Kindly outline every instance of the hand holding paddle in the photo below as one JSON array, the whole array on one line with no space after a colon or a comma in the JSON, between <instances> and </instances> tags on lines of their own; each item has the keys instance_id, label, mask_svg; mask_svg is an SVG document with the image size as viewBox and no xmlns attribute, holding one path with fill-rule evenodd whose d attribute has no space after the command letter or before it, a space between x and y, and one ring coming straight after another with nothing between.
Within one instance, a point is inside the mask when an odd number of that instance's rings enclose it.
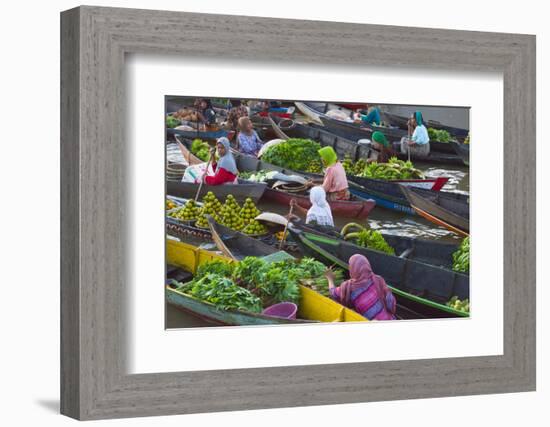
<instances>
[{"instance_id":1,"label":"hand holding paddle","mask_svg":"<svg viewBox=\"0 0 550 427\"><path fill-rule=\"evenodd\" d=\"M215 148L211 148L210 151L210 156L208 162L207 162L205 171L201 179L195 198L194 197L195 202L198 201L199 196L203 185L205 181L206 176L208 172L209 167L214 157L215 153Z\"/></svg>"}]
</instances>

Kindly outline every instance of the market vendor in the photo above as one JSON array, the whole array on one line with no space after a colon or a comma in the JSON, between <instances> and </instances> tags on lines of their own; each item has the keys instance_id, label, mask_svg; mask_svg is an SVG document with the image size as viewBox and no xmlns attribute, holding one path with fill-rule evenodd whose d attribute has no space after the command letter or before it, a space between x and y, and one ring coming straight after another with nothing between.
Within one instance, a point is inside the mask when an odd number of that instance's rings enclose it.
<instances>
[{"instance_id":1,"label":"market vendor","mask_svg":"<svg viewBox=\"0 0 550 427\"><path fill-rule=\"evenodd\" d=\"M241 100L237 99L231 99L231 103L232 107L229 111L227 118L227 124L229 129L233 131L238 131L238 120L242 117L249 117L249 112L246 106L242 104Z\"/></svg>"},{"instance_id":2,"label":"market vendor","mask_svg":"<svg viewBox=\"0 0 550 427\"><path fill-rule=\"evenodd\" d=\"M241 117L238 121L238 127L239 131L237 139L237 149L244 154L252 155L257 156L258 152L263 145L262 141L255 130L254 130L252 122L249 117Z\"/></svg>"},{"instance_id":3,"label":"market vendor","mask_svg":"<svg viewBox=\"0 0 550 427\"><path fill-rule=\"evenodd\" d=\"M358 109L357 111L358 115L358 119L362 122L366 124L376 125L380 125L381 121L380 111L378 107L373 106L369 107L367 104L365 109Z\"/></svg>"},{"instance_id":4,"label":"market vendor","mask_svg":"<svg viewBox=\"0 0 550 427\"><path fill-rule=\"evenodd\" d=\"M217 140L217 146L218 161L212 163L212 167L215 173L213 176L207 176L205 172L203 176L204 182L209 185L217 185L238 183L237 177L238 172L235 160L230 150L230 142L226 137L222 137ZM211 149L210 154L212 159L214 157L215 149Z\"/></svg>"},{"instance_id":5,"label":"market vendor","mask_svg":"<svg viewBox=\"0 0 550 427\"><path fill-rule=\"evenodd\" d=\"M335 279L333 271L329 270L324 274L328 281L330 294L332 298L357 312L369 320L395 320L396 304L396 299L383 278L373 272L370 263L366 257L360 254L355 254L349 258L349 271L350 279L343 282L340 286L336 287L334 283Z\"/></svg>"},{"instance_id":6,"label":"market vendor","mask_svg":"<svg viewBox=\"0 0 550 427\"><path fill-rule=\"evenodd\" d=\"M326 194L322 186L316 186L311 188L309 196L310 198L311 206L308 210L299 206L296 199L291 199L290 203L291 209L299 214L294 216L298 219L300 215L305 216L307 224L326 226L334 226L334 224L331 209L326 199Z\"/></svg>"},{"instance_id":7,"label":"market vendor","mask_svg":"<svg viewBox=\"0 0 550 427\"><path fill-rule=\"evenodd\" d=\"M367 162L387 163L391 157L396 156L396 153L391 146L389 142L383 133L379 131L372 132L371 141L372 152L373 151L367 160Z\"/></svg>"},{"instance_id":8,"label":"market vendor","mask_svg":"<svg viewBox=\"0 0 550 427\"><path fill-rule=\"evenodd\" d=\"M319 152L325 171L324 180L322 186L325 191L327 196L327 200L331 201L340 200L349 200L350 196L349 187L344 167L338 159L336 153L332 147L327 146L320 149Z\"/></svg>"},{"instance_id":9,"label":"market vendor","mask_svg":"<svg viewBox=\"0 0 550 427\"><path fill-rule=\"evenodd\" d=\"M198 120L204 123L208 126L212 126L216 124L216 114L209 99L200 98L195 101L195 106L197 110Z\"/></svg>"},{"instance_id":10,"label":"market vendor","mask_svg":"<svg viewBox=\"0 0 550 427\"><path fill-rule=\"evenodd\" d=\"M422 114L420 111L415 111L411 116L408 122L408 132L411 137L403 137L401 140L401 152L404 154L410 153L419 156L428 156L430 151L429 139L428 132L424 124Z\"/></svg>"}]
</instances>

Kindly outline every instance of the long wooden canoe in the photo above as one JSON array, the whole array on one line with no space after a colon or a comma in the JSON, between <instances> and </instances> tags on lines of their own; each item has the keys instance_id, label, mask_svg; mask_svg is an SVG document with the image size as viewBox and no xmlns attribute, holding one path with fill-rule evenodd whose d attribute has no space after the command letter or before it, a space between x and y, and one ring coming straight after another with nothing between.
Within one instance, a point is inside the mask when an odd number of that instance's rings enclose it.
<instances>
[{"instance_id":1,"label":"long wooden canoe","mask_svg":"<svg viewBox=\"0 0 550 427\"><path fill-rule=\"evenodd\" d=\"M453 263L453 254L459 247L459 243L444 241L429 240L416 237L409 237L398 235L390 234L382 232L383 236L386 241L395 251L396 256L447 269L452 269ZM344 240L344 236L334 227L312 225L301 222L294 222L294 228L312 234L314 234L334 240ZM353 229L352 232L357 230Z\"/></svg>"},{"instance_id":2,"label":"long wooden canoe","mask_svg":"<svg viewBox=\"0 0 550 427\"><path fill-rule=\"evenodd\" d=\"M362 254L367 257L375 273L383 277L396 297L398 305L398 316L405 319L428 318L466 317L468 313L462 312L446 306L445 303L455 295L462 299L469 298L469 277L463 274L408 259L390 255L377 251L365 248L336 239L332 239L314 234L301 231L289 224L289 229L294 238L302 247L304 253L315 258L328 265L333 265L348 270L348 259L355 254Z\"/></svg>"},{"instance_id":3,"label":"long wooden canoe","mask_svg":"<svg viewBox=\"0 0 550 427\"><path fill-rule=\"evenodd\" d=\"M304 286L300 286L300 300L298 304L298 311L296 320L278 318L239 310L224 310L216 308L213 304L200 300L175 289L168 284L165 289L166 301L177 308L186 311L215 325L263 325L292 324L324 322L347 322L368 321L363 316L331 300ZM231 259L196 247L185 243L167 240L166 253L168 264L185 270L195 275L199 266L206 262L216 260L229 263L233 262Z\"/></svg>"},{"instance_id":4,"label":"long wooden canoe","mask_svg":"<svg viewBox=\"0 0 550 427\"><path fill-rule=\"evenodd\" d=\"M426 128L433 128L439 130L445 130L453 136L460 138L465 138L468 134L469 131L466 129L449 126L444 125L439 122L431 120L424 120ZM400 127L403 129L407 129L408 117L403 116L383 111L381 114L382 118L392 124Z\"/></svg>"},{"instance_id":5,"label":"long wooden canoe","mask_svg":"<svg viewBox=\"0 0 550 427\"><path fill-rule=\"evenodd\" d=\"M469 165L469 161L470 149L469 144L465 144L457 142L452 142L452 147L456 153L462 160L465 165Z\"/></svg>"},{"instance_id":6,"label":"long wooden canoe","mask_svg":"<svg viewBox=\"0 0 550 427\"><path fill-rule=\"evenodd\" d=\"M219 250L226 256L234 260L240 261L248 256L254 256L259 257L271 255L280 251L274 247L266 244L258 240L224 226L218 223L210 216L208 216L208 223L212 238Z\"/></svg>"},{"instance_id":7,"label":"long wooden canoe","mask_svg":"<svg viewBox=\"0 0 550 427\"><path fill-rule=\"evenodd\" d=\"M215 131L186 130L171 128L167 128L166 131L168 135L178 135L187 138L195 139L193 138L199 138L203 140L213 140L217 139L221 137L227 137L229 133L227 130L222 129Z\"/></svg>"},{"instance_id":8,"label":"long wooden canoe","mask_svg":"<svg viewBox=\"0 0 550 427\"><path fill-rule=\"evenodd\" d=\"M436 152L436 151L430 149L429 155L425 156L418 155L412 152L410 154L410 159L416 161L430 163L446 164L457 165L463 165L462 159L455 153ZM399 142L394 142L393 147L396 153L398 158L402 160L408 160L409 157L408 154L403 154L401 151ZM431 148L431 141L430 146Z\"/></svg>"},{"instance_id":9,"label":"long wooden canoe","mask_svg":"<svg viewBox=\"0 0 550 427\"><path fill-rule=\"evenodd\" d=\"M430 182L423 186L422 180L398 181L387 181L355 176L349 176L348 179L351 183L358 184L349 187L351 193L360 197L373 199L378 206L388 209L412 215L416 215L416 211L413 209L408 200L401 190L401 186L411 186L419 189L421 193L427 194L438 192L441 187L447 182L448 178L438 178ZM446 197L446 192L442 192L444 197ZM467 197L461 195L457 197ZM436 190L431 189L436 188Z\"/></svg>"},{"instance_id":10,"label":"long wooden canoe","mask_svg":"<svg viewBox=\"0 0 550 427\"><path fill-rule=\"evenodd\" d=\"M457 193L443 192L437 192L427 193L412 187L401 186L401 190L407 198L411 206L417 213L435 224L440 225L452 231L464 236L469 236L469 196Z\"/></svg>"},{"instance_id":11,"label":"long wooden canoe","mask_svg":"<svg viewBox=\"0 0 550 427\"><path fill-rule=\"evenodd\" d=\"M347 122L326 116L321 116L320 118L326 128L331 132L346 138L356 141L363 139L370 139L373 132L378 131L382 132L390 142L400 141L402 137L407 136L407 131L395 126L379 126L371 124Z\"/></svg>"},{"instance_id":12,"label":"long wooden canoe","mask_svg":"<svg viewBox=\"0 0 550 427\"><path fill-rule=\"evenodd\" d=\"M233 195L238 202L243 202L246 198L250 198L256 203L262 196L268 186L264 183L254 183L240 179L239 184L211 185L203 184L200 191L199 198L201 198L209 192L212 192L218 199L223 200L229 195ZM187 199L194 199L199 189L199 184L183 182L166 181L166 194Z\"/></svg>"}]
</instances>

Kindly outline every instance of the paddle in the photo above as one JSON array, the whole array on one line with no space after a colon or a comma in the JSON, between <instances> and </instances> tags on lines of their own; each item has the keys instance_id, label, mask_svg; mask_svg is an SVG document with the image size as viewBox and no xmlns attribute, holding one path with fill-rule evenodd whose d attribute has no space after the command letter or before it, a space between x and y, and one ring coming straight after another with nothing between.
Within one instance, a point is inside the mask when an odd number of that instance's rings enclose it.
<instances>
[{"instance_id":1,"label":"paddle","mask_svg":"<svg viewBox=\"0 0 550 427\"><path fill-rule=\"evenodd\" d=\"M289 221L290 223L290 218L292 214L293 210L293 206L291 204L288 215L288 220L285 226L281 240L279 246L279 250L281 250L284 242L286 239L286 235L288 227Z\"/></svg>"},{"instance_id":2,"label":"paddle","mask_svg":"<svg viewBox=\"0 0 550 427\"><path fill-rule=\"evenodd\" d=\"M203 185L205 180L205 177L208 171L208 169L213 159L215 153L213 152L212 152L206 165L206 168L204 174L201 179L195 198L194 197L195 202L198 201L199 196Z\"/></svg>"}]
</instances>

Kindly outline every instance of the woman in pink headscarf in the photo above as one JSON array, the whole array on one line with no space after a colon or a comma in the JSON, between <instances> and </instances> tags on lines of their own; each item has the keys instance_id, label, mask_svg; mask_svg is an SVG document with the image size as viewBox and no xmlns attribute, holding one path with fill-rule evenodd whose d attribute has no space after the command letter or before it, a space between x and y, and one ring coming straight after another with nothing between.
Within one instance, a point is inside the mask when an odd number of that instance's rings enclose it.
<instances>
[{"instance_id":1,"label":"woman in pink headscarf","mask_svg":"<svg viewBox=\"0 0 550 427\"><path fill-rule=\"evenodd\" d=\"M368 260L364 255L356 254L349 258L349 267L350 279L344 282L337 288L334 283L334 275L332 271L328 270L326 274L329 284L330 293L333 299L354 310L365 317L370 320L392 320L396 319L395 315L396 307L396 300L385 281L381 276L374 274Z\"/></svg>"}]
</instances>

